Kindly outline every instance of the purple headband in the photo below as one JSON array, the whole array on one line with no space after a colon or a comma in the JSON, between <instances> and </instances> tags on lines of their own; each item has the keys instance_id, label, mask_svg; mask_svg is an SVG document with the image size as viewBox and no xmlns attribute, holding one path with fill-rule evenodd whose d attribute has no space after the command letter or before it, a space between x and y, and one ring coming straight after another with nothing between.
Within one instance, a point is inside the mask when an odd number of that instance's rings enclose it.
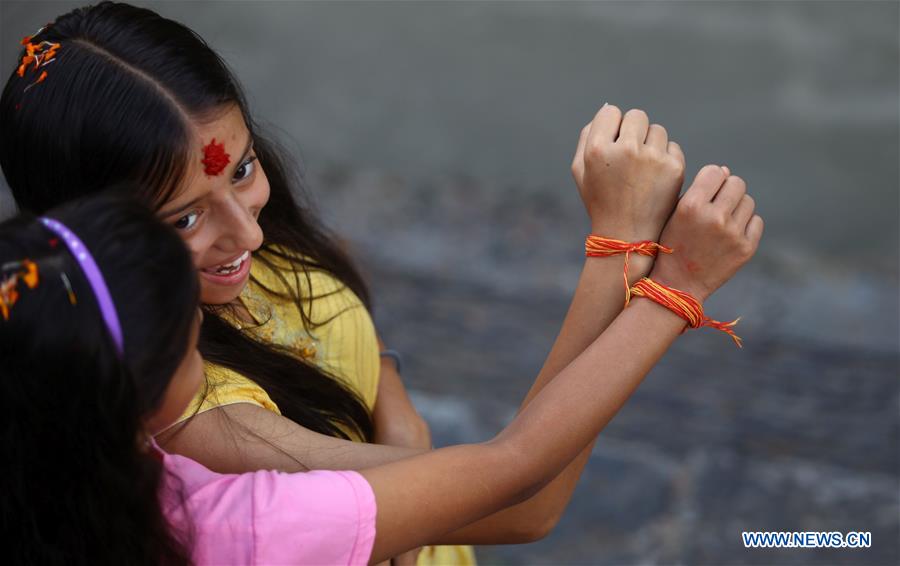
<instances>
[{"instance_id":1,"label":"purple headband","mask_svg":"<svg viewBox=\"0 0 900 566\"><path fill-rule=\"evenodd\" d=\"M95 261L82 241L69 229L57 220L46 217L39 218L44 226L61 237L72 254L77 260L91 287L99 305L103 318L120 355L123 351L122 333L115 307L103 277Z\"/></svg>"}]
</instances>

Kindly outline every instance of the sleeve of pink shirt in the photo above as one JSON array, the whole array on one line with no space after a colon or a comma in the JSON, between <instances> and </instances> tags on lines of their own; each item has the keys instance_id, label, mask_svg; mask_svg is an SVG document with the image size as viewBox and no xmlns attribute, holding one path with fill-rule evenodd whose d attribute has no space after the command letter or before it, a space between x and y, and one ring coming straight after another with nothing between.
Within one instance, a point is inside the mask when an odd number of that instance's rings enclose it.
<instances>
[{"instance_id":1,"label":"sleeve of pink shirt","mask_svg":"<svg viewBox=\"0 0 900 566\"><path fill-rule=\"evenodd\" d=\"M316 471L292 474L270 471L241 474L218 474L187 458L166 454L164 458L165 466L172 476L166 483L167 494L163 500L170 520L176 526L185 525L183 510L187 509L193 534L193 558L197 564L314 564L319 565L368 564L375 538L376 503L371 487L361 475L352 471Z\"/></svg>"}]
</instances>

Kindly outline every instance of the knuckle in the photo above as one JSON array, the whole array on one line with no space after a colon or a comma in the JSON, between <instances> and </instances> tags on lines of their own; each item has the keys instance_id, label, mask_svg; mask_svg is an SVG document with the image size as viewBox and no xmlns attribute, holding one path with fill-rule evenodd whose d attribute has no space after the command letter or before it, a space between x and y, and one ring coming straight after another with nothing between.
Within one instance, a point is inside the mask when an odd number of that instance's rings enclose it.
<instances>
[{"instance_id":1,"label":"knuckle","mask_svg":"<svg viewBox=\"0 0 900 566\"><path fill-rule=\"evenodd\" d=\"M607 112L616 115L620 116L622 112L620 108L615 105L609 104L599 110L602 112Z\"/></svg>"},{"instance_id":2,"label":"knuckle","mask_svg":"<svg viewBox=\"0 0 900 566\"><path fill-rule=\"evenodd\" d=\"M722 189L727 189L727 194L731 202L738 203L742 200L743 196L745 193L745 188L738 184L725 185L727 186Z\"/></svg>"},{"instance_id":3,"label":"knuckle","mask_svg":"<svg viewBox=\"0 0 900 566\"><path fill-rule=\"evenodd\" d=\"M759 226L758 231L760 235L761 235L764 229L764 221L762 217L757 214L753 218Z\"/></svg>"},{"instance_id":4,"label":"knuckle","mask_svg":"<svg viewBox=\"0 0 900 566\"><path fill-rule=\"evenodd\" d=\"M728 219L724 213L720 211L716 211L715 213L709 215L709 224L718 231L722 232L727 231L729 224Z\"/></svg>"},{"instance_id":5,"label":"knuckle","mask_svg":"<svg viewBox=\"0 0 900 566\"><path fill-rule=\"evenodd\" d=\"M593 142L595 143L588 143L585 149L585 157L591 161L598 160L602 159L607 152L607 149L603 143Z\"/></svg>"},{"instance_id":6,"label":"knuckle","mask_svg":"<svg viewBox=\"0 0 900 566\"><path fill-rule=\"evenodd\" d=\"M667 161L667 157L665 153L653 146L647 146L645 145L639 149L642 157L649 162L663 164Z\"/></svg>"},{"instance_id":7,"label":"knuckle","mask_svg":"<svg viewBox=\"0 0 900 566\"><path fill-rule=\"evenodd\" d=\"M668 170L674 173L683 174L685 169L684 163L681 160L674 156L667 154L665 160L665 164Z\"/></svg>"},{"instance_id":8,"label":"knuckle","mask_svg":"<svg viewBox=\"0 0 900 566\"><path fill-rule=\"evenodd\" d=\"M739 247L739 253L746 258L751 256L754 254L756 245L748 238L742 238Z\"/></svg>"},{"instance_id":9,"label":"knuckle","mask_svg":"<svg viewBox=\"0 0 900 566\"><path fill-rule=\"evenodd\" d=\"M715 174L722 173L721 168L717 165L709 164L702 167L699 173L702 174Z\"/></svg>"},{"instance_id":10,"label":"knuckle","mask_svg":"<svg viewBox=\"0 0 900 566\"><path fill-rule=\"evenodd\" d=\"M575 178L576 180L580 180L581 174L581 165L577 162L573 162L570 168L570 170L572 174Z\"/></svg>"},{"instance_id":11,"label":"knuckle","mask_svg":"<svg viewBox=\"0 0 900 566\"><path fill-rule=\"evenodd\" d=\"M744 202L745 200L746 205L751 212L755 210L756 205L755 201L749 194L745 194L743 198Z\"/></svg>"},{"instance_id":12,"label":"knuckle","mask_svg":"<svg viewBox=\"0 0 900 566\"><path fill-rule=\"evenodd\" d=\"M692 216L697 214L698 210L698 204L694 199L689 196L685 196L680 199L676 207L676 212L677 212L685 216Z\"/></svg>"},{"instance_id":13,"label":"knuckle","mask_svg":"<svg viewBox=\"0 0 900 566\"><path fill-rule=\"evenodd\" d=\"M632 108L626 113L626 117L636 118L647 119L648 117L645 111L636 108Z\"/></svg>"},{"instance_id":14,"label":"knuckle","mask_svg":"<svg viewBox=\"0 0 900 566\"><path fill-rule=\"evenodd\" d=\"M625 155L633 158L638 156L640 152L639 145L635 142L631 140L627 140L617 144L619 147L621 152Z\"/></svg>"}]
</instances>

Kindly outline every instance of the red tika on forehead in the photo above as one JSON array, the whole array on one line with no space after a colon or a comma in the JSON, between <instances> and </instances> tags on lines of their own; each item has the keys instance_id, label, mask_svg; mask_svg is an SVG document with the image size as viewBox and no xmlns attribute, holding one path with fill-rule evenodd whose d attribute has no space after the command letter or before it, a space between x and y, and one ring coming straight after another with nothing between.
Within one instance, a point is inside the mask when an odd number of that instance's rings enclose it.
<instances>
[{"instance_id":1,"label":"red tika on forehead","mask_svg":"<svg viewBox=\"0 0 900 566\"><path fill-rule=\"evenodd\" d=\"M202 160L204 167L204 172L208 175L214 176L220 174L230 162L230 156L225 151L223 143L217 144L214 137L210 143L203 148L204 157Z\"/></svg>"}]
</instances>

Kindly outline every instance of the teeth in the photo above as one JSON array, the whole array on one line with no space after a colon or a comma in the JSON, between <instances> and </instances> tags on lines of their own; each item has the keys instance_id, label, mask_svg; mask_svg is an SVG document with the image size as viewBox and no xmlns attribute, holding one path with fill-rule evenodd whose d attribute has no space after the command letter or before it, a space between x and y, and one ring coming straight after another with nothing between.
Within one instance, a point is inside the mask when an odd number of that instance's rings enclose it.
<instances>
[{"instance_id":1,"label":"teeth","mask_svg":"<svg viewBox=\"0 0 900 566\"><path fill-rule=\"evenodd\" d=\"M245 261L249 256L249 251L245 251L242 255L233 262L225 264L219 266L214 270L218 273L227 273L232 272L238 269L243 261Z\"/></svg>"}]
</instances>

